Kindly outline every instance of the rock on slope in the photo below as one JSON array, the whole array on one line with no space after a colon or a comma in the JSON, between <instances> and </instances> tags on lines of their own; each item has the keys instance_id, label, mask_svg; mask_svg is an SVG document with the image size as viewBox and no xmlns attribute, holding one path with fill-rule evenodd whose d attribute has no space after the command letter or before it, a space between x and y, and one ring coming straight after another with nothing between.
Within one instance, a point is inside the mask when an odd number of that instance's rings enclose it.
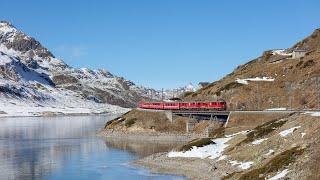
<instances>
[{"instance_id":1,"label":"rock on slope","mask_svg":"<svg viewBox=\"0 0 320 180\"><path fill-rule=\"evenodd\" d=\"M120 77L118 77L104 70L91 70L86 68L78 69L70 67L61 60L57 58L37 41L16 28L8 22L0 21L0 101L0 112L4 115L38 115L44 111L59 113L75 113L79 112L84 113L111 111L119 111L123 112L124 109L117 106L128 107L134 107L142 99L148 99L150 91L157 95L155 90L137 86L132 82Z\"/></svg>"},{"instance_id":2,"label":"rock on slope","mask_svg":"<svg viewBox=\"0 0 320 180\"><path fill-rule=\"evenodd\" d=\"M187 94L183 99L190 100L209 100L222 98L226 100L230 109L250 109L287 108L320 108L319 103L320 99L319 95L320 85L320 29L316 29L313 34L296 44L292 47L284 50L272 50L264 52L262 56L236 68L233 72L221 79L193 93ZM307 51L306 56L299 59L291 59L292 50L303 49Z\"/></svg>"}]
</instances>

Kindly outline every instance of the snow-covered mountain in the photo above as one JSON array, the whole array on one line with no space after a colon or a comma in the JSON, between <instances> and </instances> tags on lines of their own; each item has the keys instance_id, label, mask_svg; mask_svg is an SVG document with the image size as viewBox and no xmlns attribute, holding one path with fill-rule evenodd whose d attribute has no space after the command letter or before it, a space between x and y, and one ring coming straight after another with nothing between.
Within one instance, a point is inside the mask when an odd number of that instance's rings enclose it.
<instances>
[{"instance_id":1,"label":"snow-covered mountain","mask_svg":"<svg viewBox=\"0 0 320 180\"><path fill-rule=\"evenodd\" d=\"M0 21L0 114L4 115L35 115L47 111L47 113L90 113L123 111L128 107L135 107L138 102L143 99L147 100L151 98L156 99L160 98L159 93L152 89L136 85L132 82L121 77L116 76L105 70L91 70L87 68L83 68L79 69L70 67L60 59L56 58L48 49L42 46L40 42L22 32L6 21Z\"/></svg>"},{"instance_id":2,"label":"snow-covered mountain","mask_svg":"<svg viewBox=\"0 0 320 180\"><path fill-rule=\"evenodd\" d=\"M185 95L183 94L190 93L191 93L195 91L196 89L192 83L190 83L184 86L172 89L165 89L163 92L164 100L168 100L178 98L180 98Z\"/></svg>"}]
</instances>

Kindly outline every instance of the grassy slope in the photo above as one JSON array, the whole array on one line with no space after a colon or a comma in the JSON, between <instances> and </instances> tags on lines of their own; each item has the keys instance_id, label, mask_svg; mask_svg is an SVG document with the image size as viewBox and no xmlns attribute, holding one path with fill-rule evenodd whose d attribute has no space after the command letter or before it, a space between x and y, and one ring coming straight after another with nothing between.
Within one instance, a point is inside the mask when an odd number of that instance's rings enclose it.
<instances>
[{"instance_id":1,"label":"grassy slope","mask_svg":"<svg viewBox=\"0 0 320 180\"><path fill-rule=\"evenodd\" d=\"M320 157L319 153L320 125L319 117L313 117L308 115L298 114L294 114L286 118L267 122L255 128L244 137L235 140L231 142L229 147L225 152L229 159L236 160L239 162L246 162L250 161L254 162L253 167L247 170L237 171L230 175L225 177L225 179L263 179L274 175L280 171L288 168L290 172L289 176L301 179L315 179L319 177L319 172L318 174L319 167L316 165ZM300 127L285 137L280 137L279 132L289 129L293 127ZM259 139L267 139L260 144L256 145L251 144L253 141ZM274 154L266 155L271 149L274 150ZM306 133L303 137L302 133Z\"/></svg>"},{"instance_id":2,"label":"grassy slope","mask_svg":"<svg viewBox=\"0 0 320 180\"><path fill-rule=\"evenodd\" d=\"M186 119L182 118L178 118L172 123L169 121L163 112L151 112L145 111L133 110L116 119L111 121L106 124L105 129L111 129L119 131L128 132L164 132L171 133L169 132L180 133L184 133L186 130Z\"/></svg>"}]
</instances>

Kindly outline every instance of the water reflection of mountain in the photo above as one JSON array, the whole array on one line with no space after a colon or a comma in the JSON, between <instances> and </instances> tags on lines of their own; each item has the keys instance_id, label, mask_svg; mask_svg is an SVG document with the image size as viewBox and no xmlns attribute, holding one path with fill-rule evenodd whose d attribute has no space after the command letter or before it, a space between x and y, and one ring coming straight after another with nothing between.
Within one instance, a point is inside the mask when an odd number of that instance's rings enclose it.
<instances>
[{"instance_id":1,"label":"water reflection of mountain","mask_svg":"<svg viewBox=\"0 0 320 180\"><path fill-rule=\"evenodd\" d=\"M94 136L97 130L109 119L114 117L93 116L91 117L68 117L16 118L12 118L0 119L1 124L0 129L0 179L41 179L53 170L60 167L71 158L77 158L85 156L91 152L102 151L106 150L105 144Z\"/></svg>"},{"instance_id":2,"label":"water reflection of mountain","mask_svg":"<svg viewBox=\"0 0 320 180\"><path fill-rule=\"evenodd\" d=\"M107 138L105 144L106 142L107 147L112 148L114 148L124 150L132 153L140 157L144 157L155 153L169 151L176 147L180 144L182 145L184 143L174 142L167 142L169 143L152 141L135 140L137 141L123 139L121 138Z\"/></svg>"}]
</instances>

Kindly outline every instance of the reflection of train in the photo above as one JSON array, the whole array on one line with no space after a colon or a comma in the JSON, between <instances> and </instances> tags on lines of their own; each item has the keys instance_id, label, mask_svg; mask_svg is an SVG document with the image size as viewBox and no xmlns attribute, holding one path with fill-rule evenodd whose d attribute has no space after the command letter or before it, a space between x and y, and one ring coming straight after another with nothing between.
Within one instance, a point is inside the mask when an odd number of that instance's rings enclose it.
<instances>
[{"instance_id":1,"label":"reflection of train","mask_svg":"<svg viewBox=\"0 0 320 180\"><path fill-rule=\"evenodd\" d=\"M212 102L143 102L139 103L139 108L146 109L150 109L169 110L217 110L221 111L222 110L226 110L227 106L225 101L214 101Z\"/></svg>"}]
</instances>

